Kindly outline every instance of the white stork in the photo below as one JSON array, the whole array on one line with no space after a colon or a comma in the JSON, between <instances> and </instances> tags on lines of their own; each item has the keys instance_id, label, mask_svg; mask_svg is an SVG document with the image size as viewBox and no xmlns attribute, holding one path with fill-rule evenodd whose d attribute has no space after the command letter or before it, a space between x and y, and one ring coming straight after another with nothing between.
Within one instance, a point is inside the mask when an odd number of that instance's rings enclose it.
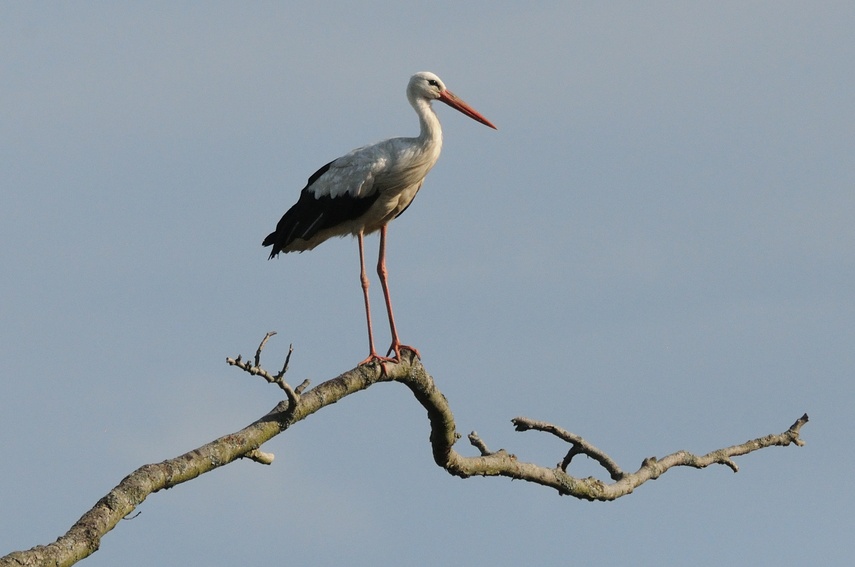
<instances>
[{"instance_id":1,"label":"white stork","mask_svg":"<svg viewBox=\"0 0 855 567\"><path fill-rule=\"evenodd\" d=\"M420 136L393 138L359 148L323 166L310 177L297 202L282 217L275 230L264 239L263 246L273 246L269 258L274 258L278 253L310 250L331 237L353 235L357 236L361 270L360 278L364 297L369 340L369 355L362 363L399 361L402 348L418 354L418 350L400 343L394 320L388 286L385 258L387 225L411 204L428 173L440 156L442 135L440 123L431 105L432 100L437 100L494 129L493 124L447 89L438 76L429 72L420 72L410 78L407 89L407 98L419 116ZM365 268L363 235L380 231L379 254L377 269L384 295L391 331L392 343L385 357L378 355L374 347L368 289L369 283ZM394 351L395 357L387 358Z\"/></svg>"}]
</instances>

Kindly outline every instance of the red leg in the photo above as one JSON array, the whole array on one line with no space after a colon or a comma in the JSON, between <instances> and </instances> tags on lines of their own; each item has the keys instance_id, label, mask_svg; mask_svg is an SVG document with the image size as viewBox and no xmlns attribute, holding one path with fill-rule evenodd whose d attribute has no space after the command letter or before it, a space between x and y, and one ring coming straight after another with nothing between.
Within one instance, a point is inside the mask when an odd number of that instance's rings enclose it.
<instances>
[{"instance_id":1,"label":"red leg","mask_svg":"<svg viewBox=\"0 0 855 567\"><path fill-rule=\"evenodd\" d=\"M364 258L364 240L362 232L357 234L361 273L360 271L361 286L363 291L369 342L369 356L358 365L368 364L377 361L381 362L391 360L387 358L379 356L375 350L371 320L371 316L369 296L369 279L366 272Z\"/></svg>"},{"instance_id":2,"label":"red leg","mask_svg":"<svg viewBox=\"0 0 855 567\"><path fill-rule=\"evenodd\" d=\"M387 353L387 355L394 351L396 360L400 361L400 350L404 349L412 351L416 356L420 358L419 350L401 343L398 336L394 319L388 285L388 276L385 261L386 242L387 224L380 229L380 243L377 269L384 295L391 333L392 339L392 343Z\"/></svg>"}]
</instances>

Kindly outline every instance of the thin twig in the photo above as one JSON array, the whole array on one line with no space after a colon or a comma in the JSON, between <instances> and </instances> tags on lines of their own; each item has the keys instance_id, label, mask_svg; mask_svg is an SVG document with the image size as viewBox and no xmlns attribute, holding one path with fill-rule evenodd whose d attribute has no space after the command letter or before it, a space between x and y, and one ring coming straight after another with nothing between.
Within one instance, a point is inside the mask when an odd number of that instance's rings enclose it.
<instances>
[{"instance_id":1,"label":"thin twig","mask_svg":"<svg viewBox=\"0 0 855 567\"><path fill-rule=\"evenodd\" d=\"M551 424L522 417L518 417L511 420L517 431L526 431L530 429L549 433L573 445L564 458L558 465L562 471L566 472L567 468L575 455L582 454L586 455L598 462L609 474L612 479L616 481L620 480L627 474L604 452L577 435Z\"/></svg>"},{"instance_id":2,"label":"thin twig","mask_svg":"<svg viewBox=\"0 0 855 567\"><path fill-rule=\"evenodd\" d=\"M266 370L261 367L260 360L262 351L271 337L277 334L274 330L265 334L258 347L255 354L254 365L243 361L241 354L234 358L227 357L226 361L229 365L236 366L253 375L258 375L262 377L269 383L275 384L281 388L286 394L289 401L289 408L291 412L299 404L301 391L308 385L308 381L305 381L297 392L283 379L288 369L293 351L293 344L289 345L289 350L282 368L278 374L272 375Z\"/></svg>"},{"instance_id":3,"label":"thin twig","mask_svg":"<svg viewBox=\"0 0 855 567\"><path fill-rule=\"evenodd\" d=\"M278 333L275 331L268 331L265 336L260 343L255 355L255 365L256 367L260 366L260 361L261 353L267 342L271 337Z\"/></svg>"},{"instance_id":4,"label":"thin twig","mask_svg":"<svg viewBox=\"0 0 855 567\"><path fill-rule=\"evenodd\" d=\"M274 454L270 453L263 452L256 448L244 454L243 457L254 461L260 464L269 465L273 463L275 457Z\"/></svg>"},{"instance_id":5,"label":"thin twig","mask_svg":"<svg viewBox=\"0 0 855 567\"><path fill-rule=\"evenodd\" d=\"M485 443L474 430L468 436L471 445L478 449L482 456L487 456L491 454Z\"/></svg>"}]
</instances>

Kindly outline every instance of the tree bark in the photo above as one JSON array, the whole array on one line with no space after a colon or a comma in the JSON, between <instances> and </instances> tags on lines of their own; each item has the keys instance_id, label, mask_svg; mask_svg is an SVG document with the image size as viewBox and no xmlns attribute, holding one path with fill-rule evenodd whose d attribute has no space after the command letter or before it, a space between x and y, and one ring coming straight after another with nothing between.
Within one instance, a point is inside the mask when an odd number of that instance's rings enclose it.
<instances>
[{"instance_id":1,"label":"tree bark","mask_svg":"<svg viewBox=\"0 0 855 567\"><path fill-rule=\"evenodd\" d=\"M480 454L467 458L453 448L459 437L449 404L417 357L407 350L399 363L372 364L360 366L306 391L308 381L293 389L285 380L290 350L283 369L274 376L260 366L261 351L273 333L268 333L257 350L253 364L238 357L227 362L279 386L287 397L268 413L239 431L222 437L180 456L159 463L144 465L126 477L55 542L8 554L0 559L0 566L72 565L98 550L102 538L151 494L177 485L241 458L248 458L263 464L272 464L273 456L259 450L262 444L323 408L378 382L402 382L427 411L431 431L430 442L435 462L453 475L463 478L474 476L501 476L528 481L555 489L558 493L581 499L607 501L629 494L637 487L676 466L703 468L712 464L724 464L736 472L738 468L731 458L772 446L803 445L799 431L808 420L806 413L783 433L766 436L699 456L681 450L661 458L650 457L633 473L624 472L607 454L576 435L554 425L521 417L511 420L518 431L535 430L555 435L570 444L570 450L557 466L549 467L521 461L503 449L492 452L474 431L468 439ZM612 482L591 478L578 478L566 473L573 457L582 453L596 460L608 474Z\"/></svg>"}]
</instances>

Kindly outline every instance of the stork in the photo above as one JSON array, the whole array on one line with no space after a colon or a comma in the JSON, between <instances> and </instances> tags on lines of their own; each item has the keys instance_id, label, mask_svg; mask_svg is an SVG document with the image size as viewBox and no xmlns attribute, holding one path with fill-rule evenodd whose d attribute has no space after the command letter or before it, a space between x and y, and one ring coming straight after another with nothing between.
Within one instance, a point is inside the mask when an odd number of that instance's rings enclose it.
<instances>
[{"instance_id":1,"label":"stork","mask_svg":"<svg viewBox=\"0 0 855 567\"><path fill-rule=\"evenodd\" d=\"M406 93L409 102L419 117L420 131L418 137L398 137L361 147L324 165L310 176L297 201L282 217L275 230L264 239L263 246L272 246L269 258L274 258L281 252L304 252L333 237L353 235L357 238L360 263L360 277L368 326L369 356L359 364L399 361L403 349L419 355L416 349L401 343L396 329L389 290L385 258L388 223L408 208L440 154L442 142L441 125L430 103L435 100L445 103L484 125L497 129L492 123L447 89L438 76L429 72L420 72L410 78ZM380 231L377 271L384 295L391 333L392 343L385 356L379 356L374 345L369 297L369 281L365 268L364 235Z\"/></svg>"}]
</instances>

